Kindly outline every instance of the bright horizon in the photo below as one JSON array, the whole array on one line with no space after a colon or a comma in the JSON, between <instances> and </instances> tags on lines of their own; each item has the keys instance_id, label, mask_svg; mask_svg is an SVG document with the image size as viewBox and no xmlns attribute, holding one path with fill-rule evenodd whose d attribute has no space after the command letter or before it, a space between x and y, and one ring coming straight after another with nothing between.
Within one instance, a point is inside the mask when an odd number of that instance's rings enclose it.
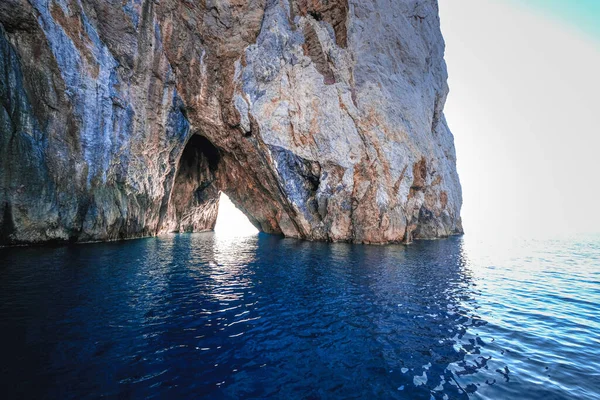
<instances>
[{"instance_id":1,"label":"bright horizon","mask_svg":"<svg viewBox=\"0 0 600 400\"><path fill-rule=\"evenodd\" d=\"M446 42L446 58L449 74L450 95L446 104L445 114L455 140L464 200L462 215L466 233L537 237L593 232L599 232L600 212L595 205L600 194L596 173L600 170L600 139L597 119L600 88L600 32L597 24L589 24L600 16L600 3L586 0L578 3L562 0L517 2L513 0L439 0L442 31Z\"/></svg>"}]
</instances>

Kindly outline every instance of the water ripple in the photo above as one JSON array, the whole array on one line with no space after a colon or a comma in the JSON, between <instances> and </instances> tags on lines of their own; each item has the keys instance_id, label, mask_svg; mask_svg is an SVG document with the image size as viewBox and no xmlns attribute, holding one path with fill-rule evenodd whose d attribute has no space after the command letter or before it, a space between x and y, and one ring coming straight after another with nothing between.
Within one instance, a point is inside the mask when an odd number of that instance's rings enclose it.
<instances>
[{"instance_id":1,"label":"water ripple","mask_svg":"<svg viewBox=\"0 0 600 400\"><path fill-rule=\"evenodd\" d=\"M9 398L95 398L100 396L147 397L273 398L315 398L480 399L600 398L600 270L600 240L596 238L544 241L502 242L457 238L405 246L368 246L314 243L264 236L239 237L198 234L97 245L31 249L0 249L0 315L5 346L0 380Z\"/></svg>"}]
</instances>

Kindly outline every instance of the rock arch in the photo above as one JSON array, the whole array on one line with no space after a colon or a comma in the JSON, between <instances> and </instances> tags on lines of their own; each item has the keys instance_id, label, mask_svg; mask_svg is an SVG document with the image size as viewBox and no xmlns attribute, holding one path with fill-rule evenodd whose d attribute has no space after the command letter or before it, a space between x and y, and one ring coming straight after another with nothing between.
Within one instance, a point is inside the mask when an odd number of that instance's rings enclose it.
<instances>
[{"instance_id":1,"label":"rock arch","mask_svg":"<svg viewBox=\"0 0 600 400\"><path fill-rule=\"evenodd\" d=\"M225 193L259 231L267 233L301 237L295 224L288 216L291 207L281 207L287 202L285 195L273 175L269 174L271 160L259 151L261 143L232 129L228 133L233 136L238 136L236 140L228 142L234 149L219 148L202 133L192 134L187 141L179 158L170 193L166 210L163 214L158 233L200 232L213 230L217 219L220 193ZM240 145L246 149L240 150Z\"/></svg>"}]
</instances>

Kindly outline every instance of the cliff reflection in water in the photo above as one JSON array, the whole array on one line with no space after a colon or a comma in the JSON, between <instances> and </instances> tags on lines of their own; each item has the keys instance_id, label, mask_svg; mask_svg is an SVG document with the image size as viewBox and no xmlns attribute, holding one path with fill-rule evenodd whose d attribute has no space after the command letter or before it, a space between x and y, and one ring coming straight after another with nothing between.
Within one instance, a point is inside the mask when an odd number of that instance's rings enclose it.
<instances>
[{"instance_id":1,"label":"cliff reflection in water","mask_svg":"<svg viewBox=\"0 0 600 400\"><path fill-rule=\"evenodd\" d=\"M15 393L26 396L75 397L87 395L203 395L234 398L275 396L280 398L361 397L371 396L401 398L462 397L487 379L468 381L463 377L479 373L488 360L481 352L483 343L469 330L485 323L476 315L475 288L463 255L461 239L417 243L409 247L313 243L266 236L239 237L197 234L118 243L51 249L4 249L2 253L1 308L3 331L11 339L3 368L2 381L16 383Z\"/></svg>"}]
</instances>

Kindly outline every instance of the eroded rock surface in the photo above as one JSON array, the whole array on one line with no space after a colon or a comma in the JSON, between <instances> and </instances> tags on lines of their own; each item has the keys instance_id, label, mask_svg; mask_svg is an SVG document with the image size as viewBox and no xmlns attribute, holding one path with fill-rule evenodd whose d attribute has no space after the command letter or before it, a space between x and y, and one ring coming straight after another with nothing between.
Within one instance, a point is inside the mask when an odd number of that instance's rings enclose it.
<instances>
[{"instance_id":1,"label":"eroded rock surface","mask_svg":"<svg viewBox=\"0 0 600 400\"><path fill-rule=\"evenodd\" d=\"M211 230L215 224L220 190L225 192L261 231L306 239L374 243L409 241L415 238L435 238L460 233L461 188L456 171L453 139L442 113L448 89L436 0L160 0L3 0L0 5L0 244L106 240L154 235L167 232Z\"/></svg>"}]
</instances>

